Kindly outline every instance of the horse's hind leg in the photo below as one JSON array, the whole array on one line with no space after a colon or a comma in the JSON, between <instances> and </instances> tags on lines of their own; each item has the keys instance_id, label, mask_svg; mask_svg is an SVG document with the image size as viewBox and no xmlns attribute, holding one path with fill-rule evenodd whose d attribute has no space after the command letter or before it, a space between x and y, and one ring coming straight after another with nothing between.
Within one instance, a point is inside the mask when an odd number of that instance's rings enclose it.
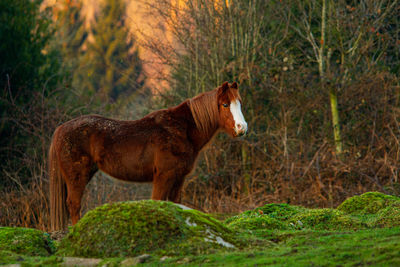
<instances>
[{"instance_id":1,"label":"horse's hind leg","mask_svg":"<svg viewBox=\"0 0 400 267\"><path fill-rule=\"evenodd\" d=\"M66 179L67 189L67 206L70 214L71 220L73 225L77 223L80 218L81 202L84 191L86 186L89 182L95 172L93 164L89 157L82 156L80 161L72 163L72 167L68 170L69 174L68 175L70 179Z\"/></svg>"}]
</instances>

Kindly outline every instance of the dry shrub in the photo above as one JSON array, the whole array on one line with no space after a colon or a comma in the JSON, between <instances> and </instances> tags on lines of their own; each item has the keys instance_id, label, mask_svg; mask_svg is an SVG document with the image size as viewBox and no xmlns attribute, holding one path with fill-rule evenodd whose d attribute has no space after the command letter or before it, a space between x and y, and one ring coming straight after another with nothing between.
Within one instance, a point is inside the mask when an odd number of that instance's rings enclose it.
<instances>
[{"instance_id":1,"label":"dry shrub","mask_svg":"<svg viewBox=\"0 0 400 267\"><path fill-rule=\"evenodd\" d=\"M33 227L42 230L46 230L49 223L49 210L47 192L46 188L49 184L38 181L32 181L29 185L21 187L17 189L2 190L0 198L0 226L8 226Z\"/></svg>"},{"instance_id":2,"label":"dry shrub","mask_svg":"<svg viewBox=\"0 0 400 267\"><path fill-rule=\"evenodd\" d=\"M76 112L61 107L58 101L61 94L60 91L55 91L49 95L44 88L42 92L33 92L30 98L30 103L26 105L18 105L11 99L0 99L13 112L9 112L10 117L2 117L3 120L9 122L12 127L12 131L19 137L9 141L9 147L3 147L3 151L6 158L2 163L0 171L3 178L0 189L0 225L34 227L43 230L47 228L49 216L48 193L47 154L49 144L53 129L62 121L70 118L70 114Z\"/></svg>"}]
</instances>

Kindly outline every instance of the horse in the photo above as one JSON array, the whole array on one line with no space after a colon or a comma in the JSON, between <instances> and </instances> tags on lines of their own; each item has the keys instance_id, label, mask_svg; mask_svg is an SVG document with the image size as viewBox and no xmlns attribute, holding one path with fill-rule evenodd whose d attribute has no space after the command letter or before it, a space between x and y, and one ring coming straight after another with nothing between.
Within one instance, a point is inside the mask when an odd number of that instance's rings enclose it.
<instances>
[{"instance_id":1,"label":"horse","mask_svg":"<svg viewBox=\"0 0 400 267\"><path fill-rule=\"evenodd\" d=\"M152 199L157 200L164 200L179 203L181 199L181 191L185 177L193 170L197 158L201 150L207 145L221 129L233 137L243 136L247 131L247 125L241 110L242 100L240 96L237 83L224 82L221 86L187 100L174 107L153 112L138 120L118 120L95 115L86 115L71 120L57 127L53 135L49 151L50 197L50 215L51 227L53 231L66 228L70 216L72 225L77 223L80 217L81 201L85 188L95 173L100 170L114 178L130 182L153 182Z\"/></svg>"}]
</instances>

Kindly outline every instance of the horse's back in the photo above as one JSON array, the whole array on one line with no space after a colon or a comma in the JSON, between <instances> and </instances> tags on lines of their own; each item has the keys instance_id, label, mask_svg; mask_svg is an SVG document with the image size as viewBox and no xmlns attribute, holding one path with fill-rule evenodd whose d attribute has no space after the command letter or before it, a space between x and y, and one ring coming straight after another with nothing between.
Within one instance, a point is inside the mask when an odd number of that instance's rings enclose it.
<instances>
[{"instance_id":1,"label":"horse's back","mask_svg":"<svg viewBox=\"0 0 400 267\"><path fill-rule=\"evenodd\" d=\"M70 148L76 150L80 147L82 148L87 146L90 141L90 137L94 134L98 133L103 126L104 129L108 125L112 125L111 120L101 116L97 115L84 115L86 116L81 116L66 122L57 127L55 131L53 139L56 145L63 144L66 148Z\"/></svg>"},{"instance_id":2,"label":"horse's back","mask_svg":"<svg viewBox=\"0 0 400 267\"><path fill-rule=\"evenodd\" d=\"M96 151L91 151L90 146L97 145L108 146L117 145L126 145L134 143L140 143L146 141L157 129L151 119L144 118L140 120L132 121L117 120L97 115L84 115L66 122L59 126L54 133L56 139L68 146L72 146L77 149L90 154Z\"/></svg>"}]
</instances>

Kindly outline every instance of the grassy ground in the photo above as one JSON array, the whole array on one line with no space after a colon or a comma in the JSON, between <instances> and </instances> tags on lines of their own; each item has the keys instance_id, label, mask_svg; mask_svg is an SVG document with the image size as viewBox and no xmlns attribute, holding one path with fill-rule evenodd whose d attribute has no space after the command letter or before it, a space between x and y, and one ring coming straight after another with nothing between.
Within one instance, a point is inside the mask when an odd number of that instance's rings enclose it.
<instances>
[{"instance_id":1,"label":"grassy ground","mask_svg":"<svg viewBox=\"0 0 400 267\"><path fill-rule=\"evenodd\" d=\"M145 252L151 255L140 265L147 266L263 266L267 265L278 266L400 266L400 249L399 204L400 199L377 193L368 193L348 200L336 209L310 209L282 204L271 204L234 216L219 224L208 217L202 217L202 226L194 215L178 209L174 206L149 202L141 202L140 207L143 213L146 205L154 213L157 208L165 214L170 213L181 222L179 242L184 243L187 235L197 234L197 239L193 246L199 245L202 233L208 234L210 229L219 229L224 232L223 239L229 239L236 247L219 247L215 244L204 246L197 254L195 249L180 250L181 246L174 244L173 237L164 239L174 245L166 243L162 250L149 247ZM60 244L48 242L48 235L43 235L44 242L38 241L38 231L33 233L36 246L43 246L47 249L42 253L38 247L29 252L32 246L27 235L22 236L28 248L21 247L21 228L17 229L16 242L10 235L10 228L0 228L0 261L0 265L15 263L25 266L60 266L67 256L71 256L67 250L61 250L63 242L74 246L73 256L79 256L80 251L87 253L85 241L88 237L74 241L79 232L79 225L72 231L73 235L65 237ZM107 251L114 251L108 247L98 266L120 266L127 258L132 259L131 265L143 252L123 256L125 252L108 258ZM104 220L109 228L116 222L119 226L121 219L114 222ZM131 232L123 234L137 237L132 227ZM1 236L2 232L7 235L8 244ZM97 221L98 229L103 229L104 225ZM106 210L103 206L100 210L103 217ZM186 224L188 214L192 220ZM53 255L53 245L58 251ZM162 221L158 221L155 226L162 225ZM111 206L115 216L115 206ZM197 220L197 226L191 225ZM191 244L185 243L184 248ZM166 222L171 220L166 216ZM19 246L14 249L14 244ZM94 212L89 216L95 216ZM101 231L95 235L101 235ZM171 248L170 252L165 248ZM207 228L209 224L212 228Z\"/></svg>"},{"instance_id":2,"label":"grassy ground","mask_svg":"<svg viewBox=\"0 0 400 267\"><path fill-rule=\"evenodd\" d=\"M275 245L264 249L258 248L236 252L227 252L205 255L172 257L162 261L156 255L142 266L175 266L179 265L192 266L262 266L266 265L279 266L400 266L400 227L392 228L374 229L344 232L296 230L290 231L276 231L265 234L265 238L274 241ZM59 256L40 257L34 256L26 256L2 251L0 255L0 264L20 263L24 266L55 266L62 263L63 258ZM111 258L100 262L99 267L109 262L109 266L118 266L125 258Z\"/></svg>"},{"instance_id":3,"label":"grassy ground","mask_svg":"<svg viewBox=\"0 0 400 267\"><path fill-rule=\"evenodd\" d=\"M355 232L308 231L278 231L270 235L266 235L266 238L271 238L275 240L281 240L272 248L241 252L220 254L213 254L205 256L189 257L177 261L171 260L171 265L184 261L188 265L194 266L198 265L207 266L262 266L266 265L285 266L358 266L362 265L389 266L400 266L400 228L395 228L391 229L385 229L363 230Z\"/></svg>"}]
</instances>

